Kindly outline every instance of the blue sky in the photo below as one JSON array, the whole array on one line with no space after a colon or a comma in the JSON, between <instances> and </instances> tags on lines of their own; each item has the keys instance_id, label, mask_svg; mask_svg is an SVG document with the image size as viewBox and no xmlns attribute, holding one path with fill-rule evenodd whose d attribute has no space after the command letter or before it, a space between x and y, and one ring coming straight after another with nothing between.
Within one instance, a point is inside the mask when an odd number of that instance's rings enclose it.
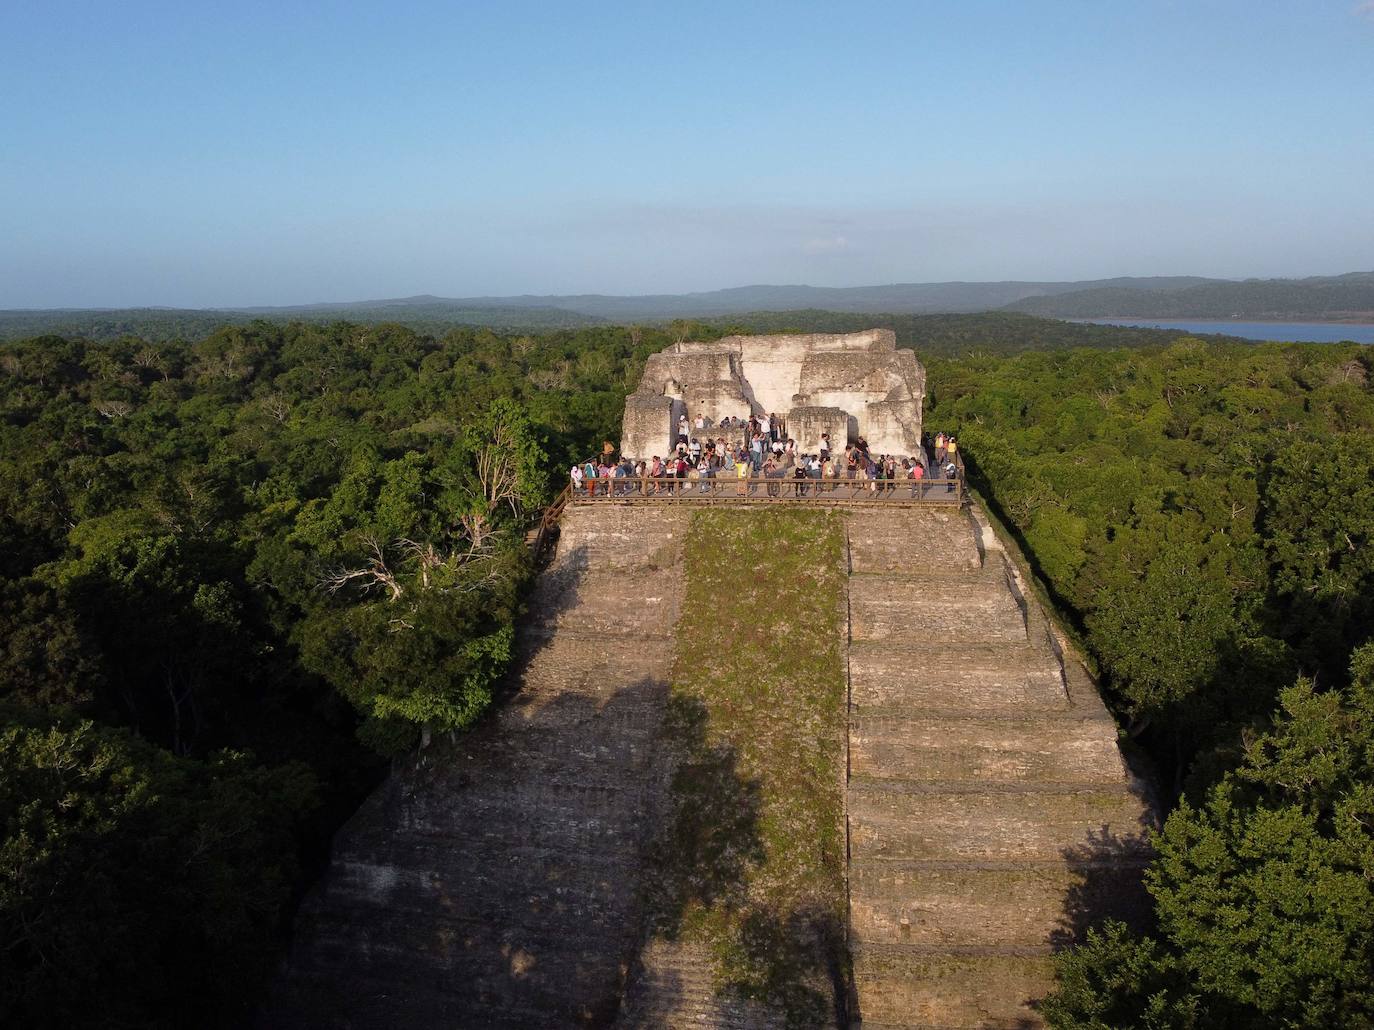
<instances>
[{"instance_id":1,"label":"blue sky","mask_svg":"<svg viewBox=\"0 0 1374 1030\"><path fill-rule=\"evenodd\" d=\"M861 284L962 279L1069 279L1148 274L1303 275L1374 269L1374 0L811 3L325 3L5 1L0 22L0 307L283 304L410 295L681 292L755 283Z\"/></svg>"}]
</instances>

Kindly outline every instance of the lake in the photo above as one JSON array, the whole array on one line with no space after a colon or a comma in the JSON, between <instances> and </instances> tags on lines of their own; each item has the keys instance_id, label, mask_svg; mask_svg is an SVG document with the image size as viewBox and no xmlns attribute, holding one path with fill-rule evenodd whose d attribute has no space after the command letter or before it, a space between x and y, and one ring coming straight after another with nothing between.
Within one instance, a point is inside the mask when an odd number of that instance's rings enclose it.
<instances>
[{"instance_id":1,"label":"lake","mask_svg":"<svg viewBox=\"0 0 1374 1030\"><path fill-rule=\"evenodd\" d=\"M1077 320L1106 325L1182 330L1194 334L1222 334L1260 341L1311 342L1333 342L1352 341L1364 344L1374 344L1374 324L1218 321L1097 319Z\"/></svg>"}]
</instances>

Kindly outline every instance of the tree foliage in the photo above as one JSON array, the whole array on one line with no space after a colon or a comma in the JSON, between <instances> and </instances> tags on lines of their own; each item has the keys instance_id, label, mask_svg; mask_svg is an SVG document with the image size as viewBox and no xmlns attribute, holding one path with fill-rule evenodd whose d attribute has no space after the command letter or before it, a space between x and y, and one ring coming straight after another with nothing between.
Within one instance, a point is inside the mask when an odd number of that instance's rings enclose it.
<instances>
[{"instance_id":1,"label":"tree foliage","mask_svg":"<svg viewBox=\"0 0 1374 1030\"><path fill-rule=\"evenodd\" d=\"M1374 1027L1374 987L1367 976L1374 963L1374 653L1372 644L1356 653L1351 687L1320 692L1306 679L1284 691L1274 725L1248 740L1241 764L1212 787L1196 807L1186 799L1169 816L1157 840L1158 857L1146 880L1157 906L1157 935L1136 939L1120 924L1107 927L1060 961L1061 988L1047 1008L1053 1024L1060 1027Z\"/></svg>"},{"instance_id":2,"label":"tree foliage","mask_svg":"<svg viewBox=\"0 0 1374 1030\"><path fill-rule=\"evenodd\" d=\"M1184 339L1162 349L1024 354L1012 358L930 362L935 401L929 425L957 431L975 483L1016 533L1050 592L1073 620L1123 722L1163 772L1166 801L1177 801L1156 841L1157 858L1147 875L1158 926L1145 935L1108 923L1058 958L1060 990L1045 1004L1050 1024L1071 1029L1373 1026L1374 866L1374 644L1374 565L1369 544L1374 521L1374 395L1369 348L1299 345L1239 347Z\"/></svg>"},{"instance_id":3,"label":"tree foliage","mask_svg":"<svg viewBox=\"0 0 1374 1030\"><path fill-rule=\"evenodd\" d=\"M385 768L376 756L401 754L429 734L466 728L487 706L512 654L514 623L528 570L523 534L550 494L550 470L591 454L617 432L625 392L646 355L669 341L665 332L592 329L534 338L470 328L430 337L396 325L224 325L193 343L121 337L98 343L48 336L0 346L0 845L1 1024L19 1026L240 1024L272 967L291 901L336 827Z\"/></svg>"}]
</instances>

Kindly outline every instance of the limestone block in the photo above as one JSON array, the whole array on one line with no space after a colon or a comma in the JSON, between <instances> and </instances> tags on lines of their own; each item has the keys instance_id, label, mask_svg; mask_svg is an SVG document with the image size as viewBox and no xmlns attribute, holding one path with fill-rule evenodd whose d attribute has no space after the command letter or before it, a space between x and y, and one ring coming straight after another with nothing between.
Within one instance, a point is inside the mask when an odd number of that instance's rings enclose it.
<instances>
[{"instance_id":1,"label":"limestone block","mask_svg":"<svg viewBox=\"0 0 1374 1030\"><path fill-rule=\"evenodd\" d=\"M1053 964L1049 956L992 955L959 957L908 952L869 945L857 954L854 975L864 1024L995 1030L1031 1030L1045 1025L1032 1002L1045 996L1054 986Z\"/></svg>"},{"instance_id":2,"label":"limestone block","mask_svg":"<svg viewBox=\"0 0 1374 1030\"><path fill-rule=\"evenodd\" d=\"M621 453L635 458L646 458L667 453L676 431L676 419L679 411L686 410L681 401L662 395L636 394L627 396L621 438Z\"/></svg>"},{"instance_id":3,"label":"limestone block","mask_svg":"<svg viewBox=\"0 0 1374 1030\"><path fill-rule=\"evenodd\" d=\"M574 505L565 511L561 521L555 564L558 568L597 569L661 565L670 558L669 551L679 549L685 534L690 512L671 508L632 507L613 504Z\"/></svg>"},{"instance_id":4,"label":"limestone block","mask_svg":"<svg viewBox=\"0 0 1374 1030\"><path fill-rule=\"evenodd\" d=\"M1084 917L1090 912L1095 919L1117 918L1140 926L1151 909L1141 881L1143 862L1136 856L1122 863L1109 853L1099 857L1085 851L1083 859L1064 864L951 867L921 863L855 862L850 869L852 933L861 941L934 947L1035 947L1066 943L1082 934Z\"/></svg>"},{"instance_id":5,"label":"limestone block","mask_svg":"<svg viewBox=\"0 0 1374 1030\"><path fill-rule=\"evenodd\" d=\"M1124 789L1014 790L923 791L891 789L885 784L852 780L849 801L852 852L856 857L922 860L989 861L1060 860L1102 839L1122 855L1147 854L1148 808L1143 799Z\"/></svg>"},{"instance_id":6,"label":"limestone block","mask_svg":"<svg viewBox=\"0 0 1374 1030\"><path fill-rule=\"evenodd\" d=\"M856 573L905 572L917 574L978 569L982 563L972 525L964 513L929 509L870 509L846 519L849 534L851 570Z\"/></svg>"},{"instance_id":7,"label":"limestone block","mask_svg":"<svg viewBox=\"0 0 1374 1030\"><path fill-rule=\"evenodd\" d=\"M871 453L908 456L916 454L920 445L921 427L920 400L906 402L884 400L865 404L858 417Z\"/></svg>"},{"instance_id":8,"label":"limestone block","mask_svg":"<svg viewBox=\"0 0 1374 1030\"><path fill-rule=\"evenodd\" d=\"M918 712L912 716L855 717L851 722L850 749L852 774L880 778L983 782L1125 784L1128 777L1114 736L1105 732L1099 722L1064 719L994 718L929 717Z\"/></svg>"},{"instance_id":9,"label":"limestone block","mask_svg":"<svg viewBox=\"0 0 1374 1030\"><path fill-rule=\"evenodd\" d=\"M727 337L718 341L684 341L650 357L636 392L627 402L621 450L632 457L647 458L667 447L679 412L685 410L692 421L701 413L717 424L722 417L769 413L785 417L793 436L797 436L797 419L807 420L804 409L836 409L847 414L842 428L827 430L838 448L850 437L863 435L880 454L915 455L920 437L925 373L910 350L896 351L894 333L876 329L858 333ZM668 408L666 401L674 401L682 407ZM801 431L811 432L809 422Z\"/></svg>"},{"instance_id":10,"label":"limestone block","mask_svg":"<svg viewBox=\"0 0 1374 1030\"><path fill-rule=\"evenodd\" d=\"M697 415L703 415L715 426L727 416L746 420L751 412L751 404L738 378L727 379L697 380L687 382L684 387L684 401L689 420L694 426ZM692 429L693 435L703 435Z\"/></svg>"},{"instance_id":11,"label":"limestone block","mask_svg":"<svg viewBox=\"0 0 1374 1030\"><path fill-rule=\"evenodd\" d=\"M1050 654L1009 653L994 655L975 655L960 647L944 647L910 651L879 645L854 645L850 654L851 699L856 707L905 709L925 711L1044 713L1068 710L1069 702L1058 667Z\"/></svg>"},{"instance_id":12,"label":"limestone block","mask_svg":"<svg viewBox=\"0 0 1374 1030\"><path fill-rule=\"evenodd\" d=\"M821 446L821 434L829 433L829 447L833 456L839 456L847 442L849 427L849 414L842 409L830 407L799 407L791 409L786 421L788 436L796 441L799 452L803 454L817 454Z\"/></svg>"},{"instance_id":13,"label":"limestone block","mask_svg":"<svg viewBox=\"0 0 1374 1030\"><path fill-rule=\"evenodd\" d=\"M850 584L851 633L853 641L901 641L911 646L925 646L935 654L942 643L1014 642L1027 640L1023 613L1004 581L982 577L976 579L924 580L874 575L852 577Z\"/></svg>"}]
</instances>

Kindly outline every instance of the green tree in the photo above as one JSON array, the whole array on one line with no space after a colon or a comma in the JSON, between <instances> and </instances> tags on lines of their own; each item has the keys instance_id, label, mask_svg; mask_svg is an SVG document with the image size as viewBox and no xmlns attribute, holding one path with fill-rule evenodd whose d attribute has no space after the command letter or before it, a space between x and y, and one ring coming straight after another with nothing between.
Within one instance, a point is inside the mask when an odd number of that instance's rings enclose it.
<instances>
[{"instance_id":1,"label":"green tree","mask_svg":"<svg viewBox=\"0 0 1374 1030\"><path fill-rule=\"evenodd\" d=\"M1158 855L1146 878L1156 903L1159 928L1155 939L1134 939L1120 926L1109 927L1060 959L1061 988L1046 1008L1053 1025L1068 1028L1182 1026L1374 1027L1374 986L1367 975L1374 963L1374 828L1374 643L1355 653L1349 690L1317 692L1309 680L1285 690L1273 726L1248 742L1242 764L1209 790L1197 808L1185 800L1171 813L1156 841Z\"/></svg>"},{"instance_id":2,"label":"green tree","mask_svg":"<svg viewBox=\"0 0 1374 1030\"><path fill-rule=\"evenodd\" d=\"M175 758L123 731L98 729L89 722L63 726L24 722L0 730L0 965L0 1024L25 1027L229 1025L239 1020L271 967L272 945L296 872L297 822L313 805L313 779L301 766L264 770L245 754L221 753L205 763Z\"/></svg>"},{"instance_id":3,"label":"green tree","mask_svg":"<svg viewBox=\"0 0 1374 1030\"><path fill-rule=\"evenodd\" d=\"M1330 657L1346 654L1374 620L1374 436L1315 434L1278 452L1264 483L1262 522L1271 566L1273 602L1283 613L1280 633L1298 642L1309 667L1337 674Z\"/></svg>"}]
</instances>

